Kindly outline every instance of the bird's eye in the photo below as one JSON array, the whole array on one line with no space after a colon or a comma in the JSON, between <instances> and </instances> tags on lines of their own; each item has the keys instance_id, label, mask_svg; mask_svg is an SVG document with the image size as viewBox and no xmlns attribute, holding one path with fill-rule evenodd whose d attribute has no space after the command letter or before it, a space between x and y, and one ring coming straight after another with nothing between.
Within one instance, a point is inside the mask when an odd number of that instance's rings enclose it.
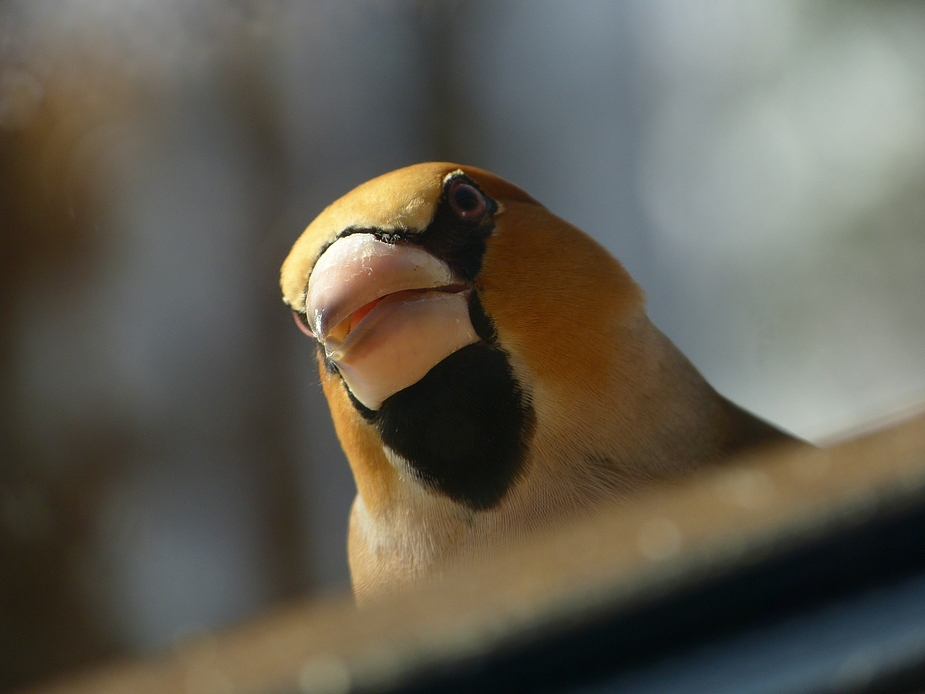
<instances>
[{"instance_id":1,"label":"bird's eye","mask_svg":"<svg viewBox=\"0 0 925 694\"><path fill-rule=\"evenodd\" d=\"M473 220L479 218L486 212L488 205L483 195L473 186L462 181L452 182L448 191L449 204L456 215L465 220Z\"/></svg>"}]
</instances>

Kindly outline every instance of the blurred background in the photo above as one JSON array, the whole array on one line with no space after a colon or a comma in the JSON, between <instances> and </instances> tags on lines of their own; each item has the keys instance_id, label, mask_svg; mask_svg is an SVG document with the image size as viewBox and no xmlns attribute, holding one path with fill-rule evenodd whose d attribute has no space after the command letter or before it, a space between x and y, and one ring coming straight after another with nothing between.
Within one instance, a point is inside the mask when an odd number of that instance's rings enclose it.
<instances>
[{"instance_id":1,"label":"blurred background","mask_svg":"<svg viewBox=\"0 0 925 694\"><path fill-rule=\"evenodd\" d=\"M347 589L346 518L354 489L316 381L313 352L279 300L277 269L295 238L324 206L366 179L404 165L436 158L481 166L506 177L603 242L628 268L648 293L651 316L723 394L801 436L822 443L925 403L925 5L911 2L801 2L420 0L0 0L0 689L5 690L110 657L155 651L290 600Z\"/></svg>"}]
</instances>

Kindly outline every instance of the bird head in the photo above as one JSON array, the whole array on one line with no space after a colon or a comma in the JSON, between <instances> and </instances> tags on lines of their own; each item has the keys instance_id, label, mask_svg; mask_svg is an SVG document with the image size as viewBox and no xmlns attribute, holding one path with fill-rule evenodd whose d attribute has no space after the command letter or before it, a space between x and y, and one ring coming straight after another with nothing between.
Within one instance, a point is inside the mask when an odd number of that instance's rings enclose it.
<instances>
[{"instance_id":1,"label":"bird head","mask_svg":"<svg viewBox=\"0 0 925 694\"><path fill-rule=\"evenodd\" d=\"M282 269L282 290L300 328L315 341L322 386L358 488L348 538L351 573L358 600L436 572L450 560L497 547L536 528L594 508L658 478L686 472L750 446L789 438L721 397L646 316L643 292L618 262L593 239L555 215L517 187L484 170L447 163L428 163L401 169L362 184L324 210L296 242Z\"/></svg>"},{"instance_id":2,"label":"bird head","mask_svg":"<svg viewBox=\"0 0 925 694\"><path fill-rule=\"evenodd\" d=\"M537 431L561 430L565 439L581 439L582 431L613 416L612 375L624 352L639 347L632 336L645 318L643 293L610 253L578 229L555 216L521 189L484 170L447 163L429 163L404 168L366 182L329 206L306 228L283 265L281 279L284 297L301 329L316 341L322 380L340 438L354 469L361 495L379 497L395 463L419 483L470 508L483 509L495 506L524 471ZM613 339L622 330L628 340Z\"/></svg>"}]
</instances>

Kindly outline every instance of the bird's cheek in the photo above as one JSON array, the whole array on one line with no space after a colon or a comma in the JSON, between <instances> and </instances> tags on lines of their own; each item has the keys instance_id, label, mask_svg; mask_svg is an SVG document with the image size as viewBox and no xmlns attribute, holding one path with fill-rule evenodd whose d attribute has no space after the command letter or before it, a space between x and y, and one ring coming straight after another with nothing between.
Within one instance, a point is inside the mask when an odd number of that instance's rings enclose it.
<instances>
[{"instance_id":1,"label":"bird's cheek","mask_svg":"<svg viewBox=\"0 0 925 694\"><path fill-rule=\"evenodd\" d=\"M327 357L336 365L351 392L358 401L371 410L378 410L385 399L419 381L438 363L460 349L479 340L469 318L468 292L453 293L429 292L393 295L385 298L363 318L342 344L325 344Z\"/></svg>"}]
</instances>

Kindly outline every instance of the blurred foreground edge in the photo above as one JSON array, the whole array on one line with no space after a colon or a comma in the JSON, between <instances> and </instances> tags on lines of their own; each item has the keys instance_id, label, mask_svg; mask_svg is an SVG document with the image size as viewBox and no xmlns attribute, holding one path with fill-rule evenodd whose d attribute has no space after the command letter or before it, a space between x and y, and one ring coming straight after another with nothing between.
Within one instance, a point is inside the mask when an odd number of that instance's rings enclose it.
<instances>
[{"instance_id":1,"label":"blurred foreground edge","mask_svg":"<svg viewBox=\"0 0 925 694\"><path fill-rule=\"evenodd\" d=\"M766 451L701 473L685 484L653 490L595 518L534 539L490 561L461 568L439 584L395 596L358 613L347 599L298 605L227 632L188 642L155 659L113 665L29 690L38 693L208 693L485 692L752 691L907 692L925 690L925 414L897 425L829 448Z\"/></svg>"}]
</instances>

